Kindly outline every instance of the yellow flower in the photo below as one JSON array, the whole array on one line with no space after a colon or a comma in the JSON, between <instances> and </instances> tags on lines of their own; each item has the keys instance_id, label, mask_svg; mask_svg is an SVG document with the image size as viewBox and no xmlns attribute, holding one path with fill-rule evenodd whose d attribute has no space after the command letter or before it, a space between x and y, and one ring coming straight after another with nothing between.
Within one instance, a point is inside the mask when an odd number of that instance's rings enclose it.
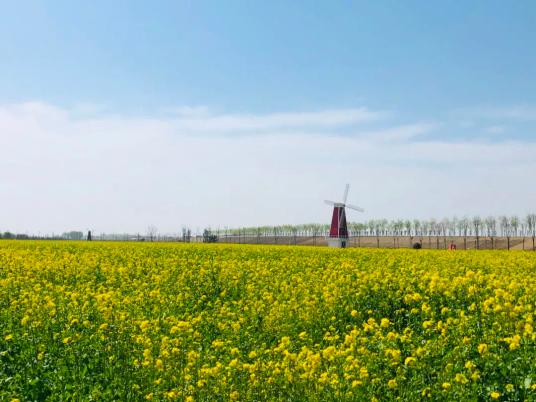
<instances>
[{"instance_id":1,"label":"yellow flower","mask_svg":"<svg viewBox=\"0 0 536 402\"><path fill-rule=\"evenodd\" d=\"M476 367L474 363L471 361L467 361L465 364L465 368L469 370L471 370L475 368Z\"/></svg>"},{"instance_id":2,"label":"yellow flower","mask_svg":"<svg viewBox=\"0 0 536 402\"><path fill-rule=\"evenodd\" d=\"M150 322L147 320L143 320L139 325L139 326L142 331L143 332L147 331L150 325Z\"/></svg>"},{"instance_id":3,"label":"yellow flower","mask_svg":"<svg viewBox=\"0 0 536 402\"><path fill-rule=\"evenodd\" d=\"M397 383L395 379L390 379L392 380L389 380L387 385L388 385L389 388L393 389L397 387Z\"/></svg>"},{"instance_id":4,"label":"yellow flower","mask_svg":"<svg viewBox=\"0 0 536 402\"><path fill-rule=\"evenodd\" d=\"M358 312L356 310L352 310L351 312L351 316L355 318L356 317L358 316Z\"/></svg>"},{"instance_id":5,"label":"yellow flower","mask_svg":"<svg viewBox=\"0 0 536 402\"><path fill-rule=\"evenodd\" d=\"M486 353L488 351L488 347L487 344L483 343L482 343L478 345L478 351L481 355Z\"/></svg>"},{"instance_id":6,"label":"yellow flower","mask_svg":"<svg viewBox=\"0 0 536 402\"><path fill-rule=\"evenodd\" d=\"M421 393L421 396L429 398L431 397L431 389L428 387L427 387L423 389Z\"/></svg>"},{"instance_id":7,"label":"yellow flower","mask_svg":"<svg viewBox=\"0 0 536 402\"><path fill-rule=\"evenodd\" d=\"M165 397L168 399L176 399L178 396L177 392L173 391L167 391L169 392L165 392Z\"/></svg>"},{"instance_id":8,"label":"yellow flower","mask_svg":"<svg viewBox=\"0 0 536 402\"><path fill-rule=\"evenodd\" d=\"M331 346L330 346L325 349L324 349L322 353L323 357L329 360L333 360L336 351L335 347Z\"/></svg>"},{"instance_id":9,"label":"yellow flower","mask_svg":"<svg viewBox=\"0 0 536 402\"><path fill-rule=\"evenodd\" d=\"M466 384L468 381L467 377L464 374L458 373L455 376L456 383L457 382L462 384Z\"/></svg>"},{"instance_id":10,"label":"yellow flower","mask_svg":"<svg viewBox=\"0 0 536 402\"><path fill-rule=\"evenodd\" d=\"M411 356L408 357L407 356L404 362L405 365L410 365L416 361L416 358Z\"/></svg>"},{"instance_id":11,"label":"yellow flower","mask_svg":"<svg viewBox=\"0 0 536 402\"><path fill-rule=\"evenodd\" d=\"M231 368L236 368L238 365L238 359L234 358L236 359L234 359L230 361L228 366Z\"/></svg>"},{"instance_id":12,"label":"yellow flower","mask_svg":"<svg viewBox=\"0 0 536 402\"><path fill-rule=\"evenodd\" d=\"M490 393L490 397L493 399L500 399L498 398L502 395L500 393L496 391L493 391Z\"/></svg>"},{"instance_id":13,"label":"yellow flower","mask_svg":"<svg viewBox=\"0 0 536 402\"><path fill-rule=\"evenodd\" d=\"M13 335L11 334L9 334L5 336L4 339L6 341L11 341L13 339Z\"/></svg>"},{"instance_id":14,"label":"yellow flower","mask_svg":"<svg viewBox=\"0 0 536 402\"><path fill-rule=\"evenodd\" d=\"M451 388L451 384L448 382L443 382L442 384L442 388L445 390L447 390Z\"/></svg>"},{"instance_id":15,"label":"yellow flower","mask_svg":"<svg viewBox=\"0 0 536 402\"><path fill-rule=\"evenodd\" d=\"M231 391L230 398L231 400L235 401L239 399L239 395L238 391L233 391L232 393Z\"/></svg>"},{"instance_id":16,"label":"yellow flower","mask_svg":"<svg viewBox=\"0 0 536 402\"><path fill-rule=\"evenodd\" d=\"M433 321L431 320L426 320L428 321L424 321L422 325L423 329L428 329L432 327L433 325Z\"/></svg>"},{"instance_id":17,"label":"yellow flower","mask_svg":"<svg viewBox=\"0 0 536 402\"><path fill-rule=\"evenodd\" d=\"M519 348L520 344L521 337L518 335L514 335L511 339L509 345L509 349L512 350Z\"/></svg>"},{"instance_id":18,"label":"yellow flower","mask_svg":"<svg viewBox=\"0 0 536 402\"><path fill-rule=\"evenodd\" d=\"M380 327L383 328L387 328L389 327L391 323L389 319L385 318L382 318L381 320Z\"/></svg>"}]
</instances>

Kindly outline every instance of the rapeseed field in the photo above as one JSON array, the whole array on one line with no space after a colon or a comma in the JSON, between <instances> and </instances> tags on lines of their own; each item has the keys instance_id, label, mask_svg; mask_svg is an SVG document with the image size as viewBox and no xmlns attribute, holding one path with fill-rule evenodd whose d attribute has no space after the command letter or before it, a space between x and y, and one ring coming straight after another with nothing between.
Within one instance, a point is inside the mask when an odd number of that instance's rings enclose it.
<instances>
[{"instance_id":1,"label":"rapeseed field","mask_svg":"<svg viewBox=\"0 0 536 402\"><path fill-rule=\"evenodd\" d=\"M51 242L4 242L0 242L0 401L82 400L109 401L299 401L426 400L536 400L536 337L533 320L536 308L536 252L391 250L253 246Z\"/></svg>"}]
</instances>

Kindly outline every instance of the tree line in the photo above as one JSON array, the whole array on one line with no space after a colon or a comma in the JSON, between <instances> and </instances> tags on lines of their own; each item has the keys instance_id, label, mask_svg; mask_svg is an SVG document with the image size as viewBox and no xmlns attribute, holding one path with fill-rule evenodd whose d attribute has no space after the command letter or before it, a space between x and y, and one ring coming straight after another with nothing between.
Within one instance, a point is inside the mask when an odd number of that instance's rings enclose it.
<instances>
[{"instance_id":1,"label":"tree line","mask_svg":"<svg viewBox=\"0 0 536 402\"><path fill-rule=\"evenodd\" d=\"M350 236L450 236L477 237L481 236L492 237L536 237L536 214L529 213L523 218L516 216L489 216L485 218L478 216L471 217L435 219L390 220L384 219L375 219L362 222L351 222L347 224ZM248 227L212 230L220 236L254 235L271 236L290 236L294 235L307 236L319 236L329 234L330 224L308 223L310 224Z\"/></svg>"},{"instance_id":2,"label":"tree line","mask_svg":"<svg viewBox=\"0 0 536 402\"><path fill-rule=\"evenodd\" d=\"M422 237L426 236L431 237L532 237L533 241L536 236L536 214L530 213L522 218L515 216L490 216L483 218L479 216L445 218L440 220L432 219L399 219L395 220L379 219L374 219L362 222L348 222L348 230L351 237L365 236ZM188 228L182 227L182 234L160 235L154 225L149 226L145 234L102 234L95 236L95 240L180 241L187 242L196 241L197 236L205 242L216 242L219 238L233 236L248 237L273 236L277 237L298 236L317 237L329 235L330 224L309 223L296 225L261 226L217 229L205 228L202 234L195 234ZM77 231L66 232L61 235L38 235L18 234L6 231L0 234L0 239L31 239L80 240L86 238L84 233Z\"/></svg>"}]
</instances>

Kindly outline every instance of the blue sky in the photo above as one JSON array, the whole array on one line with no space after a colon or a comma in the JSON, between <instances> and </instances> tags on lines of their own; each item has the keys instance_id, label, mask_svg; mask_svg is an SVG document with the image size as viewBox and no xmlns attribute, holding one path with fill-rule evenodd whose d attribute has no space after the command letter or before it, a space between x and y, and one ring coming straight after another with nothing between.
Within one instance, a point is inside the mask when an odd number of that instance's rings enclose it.
<instances>
[{"instance_id":1,"label":"blue sky","mask_svg":"<svg viewBox=\"0 0 536 402\"><path fill-rule=\"evenodd\" d=\"M375 205L366 218L394 215L402 217L502 213L523 214L535 206L536 192L525 184L533 179L536 118L536 27L536 3L531 1L409 2L261 2L97 1L22 1L3 3L0 18L0 142L10 151L0 163L26 173L0 188L21 214L0 216L12 230L60 230L60 226L85 226L90 219L102 230L140 230L152 223L169 232L179 225L227 225L322 221L324 207L273 209L256 199L260 197L286 205L331 197L349 181L355 189L357 201ZM113 172L102 173L106 183L90 182L81 190L73 177L54 169L60 187L45 185L42 190L50 208L66 194L74 200L102 200L112 188L117 198L88 217L74 209L63 221L53 213L48 220L29 214L26 195L50 179L32 169L44 159L60 164L89 165L107 161ZM167 173L204 157L199 147L224 166L249 157L250 175L200 173L183 180ZM170 202L164 212L142 213L153 204L148 198L129 212L122 204L131 196L136 180L151 187L155 198L176 198L188 193L191 204ZM442 190L423 183L448 180L452 172L464 181ZM519 200L510 202L502 196L506 188L493 185L502 174ZM22 161L8 159L26 154L38 135L44 146ZM248 198L257 213L240 211L234 195ZM170 158L161 166L143 161L143 152L149 149L155 160ZM111 167L146 166L135 176ZM413 210L415 191L420 199L432 200L420 210ZM219 184L224 176L230 182L216 194L207 189ZM161 177L177 183L177 192L170 191L164 180L156 186ZM377 199L395 199L400 208L379 204ZM103 149L112 136L115 147L105 156ZM277 154L262 155L262 151L273 148ZM74 152L85 146L89 156ZM117 190L116 182L132 184ZM175 158L184 151L182 166ZM121 151L132 146L130 157ZM507 167L509 175L494 170ZM480 198L497 201L481 204ZM288 195L292 188L302 195Z\"/></svg>"},{"instance_id":2,"label":"blue sky","mask_svg":"<svg viewBox=\"0 0 536 402\"><path fill-rule=\"evenodd\" d=\"M248 112L265 112L351 106L364 103L371 107L395 109L411 117L424 115L433 118L448 110L483 105L507 105L536 102L536 54L534 50L536 6L535 2L396 2L253 2L101 1L23 1L3 4L0 28L0 46L4 60L0 65L0 84L2 101L46 100L56 104L69 105L82 101L106 104L118 110L136 111L185 104L197 104Z\"/></svg>"}]
</instances>

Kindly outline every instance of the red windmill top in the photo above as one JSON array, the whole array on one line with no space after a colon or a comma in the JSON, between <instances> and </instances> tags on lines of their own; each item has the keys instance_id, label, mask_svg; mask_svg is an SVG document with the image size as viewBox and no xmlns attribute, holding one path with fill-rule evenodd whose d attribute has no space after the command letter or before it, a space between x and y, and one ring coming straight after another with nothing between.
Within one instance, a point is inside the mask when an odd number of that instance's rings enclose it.
<instances>
[{"instance_id":1,"label":"red windmill top","mask_svg":"<svg viewBox=\"0 0 536 402\"><path fill-rule=\"evenodd\" d=\"M326 204L334 206L333 211L331 224L329 238L348 238L348 230L347 226L345 208L347 208L361 212L365 212L362 208L352 205L346 203L347 198L349 189L349 184L346 184L342 202L336 202L328 200L325 200Z\"/></svg>"}]
</instances>

